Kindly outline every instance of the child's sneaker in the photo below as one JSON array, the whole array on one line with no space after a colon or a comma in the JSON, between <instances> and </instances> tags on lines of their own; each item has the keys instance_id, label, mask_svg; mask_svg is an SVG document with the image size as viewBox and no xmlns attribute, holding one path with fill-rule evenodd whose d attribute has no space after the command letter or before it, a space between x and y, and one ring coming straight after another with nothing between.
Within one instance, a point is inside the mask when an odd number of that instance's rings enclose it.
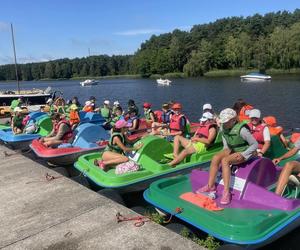
<instances>
[{"instance_id":1,"label":"child's sneaker","mask_svg":"<svg viewBox=\"0 0 300 250\"><path fill-rule=\"evenodd\" d=\"M216 193L216 188L215 184L211 189L208 185L208 184L200 188L196 191L196 193L201 194L203 194L209 196L209 197L213 195L211 193L217 194Z\"/></svg>"},{"instance_id":2,"label":"child's sneaker","mask_svg":"<svg viewBox=\"0 0 300 250\"><path fill-rule=\"evenodd\" d=\"M103 161L101 159L100 161L96 160L94 161L94 165L95 165L102 169L103 170L105 170L105 165Z\"/></svg>"},{"instance_id":3,"label":"child's sneaker","mask_svg":"<svg viewBox=\"0 0 300 250\"><path fill-rule=\"evenodd\" d=\"M231 201L232 197L230 196L232 196L230 192L226 191L224 191L221 199L220 202L222 205L228 205Z\"/></svg>"}]
</instances>

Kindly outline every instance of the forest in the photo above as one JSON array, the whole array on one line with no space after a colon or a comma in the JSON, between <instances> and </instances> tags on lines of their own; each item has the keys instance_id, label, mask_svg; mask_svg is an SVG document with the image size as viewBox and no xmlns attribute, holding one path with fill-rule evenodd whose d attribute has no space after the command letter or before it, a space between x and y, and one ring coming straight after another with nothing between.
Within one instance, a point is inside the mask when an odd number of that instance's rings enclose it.
<instances>
[{"instance_id":1,"label":"forest","mask_svg":"<svg viewBox=\"0 0 300 250\"><path fill-rule=\"evenodd\" d=\"M45 62L18 64L18 76L20 80L61 79L67 79L79 77L97 77L127 75L139 75L144 78L155 74L162 75L169 73L181 73L188 77L197 77L213 70L227 70L242 69L247 70L256 69L263 72L269 69L280 69L287 70L300 68L300 8L292 12L282 11L263 15L257 14L247 17L231 17L219 19L214 22L193 26L190 31L183 31L176 29L172 32L159 35L152 35L149 40L144 41L133 55L95 55L87 57L70 59L66 58ZM1 65L0 70L0 80L16 80L14 65Z\"/></svg>"}]
</instances>

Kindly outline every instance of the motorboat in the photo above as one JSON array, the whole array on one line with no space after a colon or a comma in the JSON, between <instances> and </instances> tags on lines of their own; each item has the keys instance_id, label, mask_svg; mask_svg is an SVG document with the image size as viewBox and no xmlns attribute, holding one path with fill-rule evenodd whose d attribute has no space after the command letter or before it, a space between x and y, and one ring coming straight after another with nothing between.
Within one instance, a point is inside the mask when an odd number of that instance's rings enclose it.
<instances>
[{"instance_id":1,"label":"motorboat","mask_svg":"<svg viewBox=\"0 0 300 250\"><path fill-rule=\"evenodd\" d=\"M89 86L96 85L100 82L98 81L93 79L91 80L92 79L88 79L82 82L80 82L80 85L83 86Z\"/></svg>"},{"instance_id":2,"label":"motorboat","mask_svg":"<svg viewBox=\"0 0 300 250\"><path fill-rule=\"evenodd\" d=\"M242 82L243 81L266 81L271 80L271 76L255 72L251 73L250 73L246 75L240 76Z\"/></svg>"},{"instance_id":3,"label":"motorboat","mask_svg":"<svg viewBox=\"0 0 300 250\"><path fill-rule=\"evenodd\" d=\"M163 85L168 85L166 86L170 85L170 84L172 81L168 79L164 79L160 78L156 80L158 84Z\"/></svg>"},{"instance_id":4,"label":"motorboat","mask_svg":"<svg viewBox=\"0 0 300 250\"><path fill-rule=\"evenodd\" d=\"M6 91L1 91L0 94L0 106L9 106L13 100L15 100L21 97L23 98L24 103L32 106L33 105L45 105L46 101L50 98L52 98L51 87L48 87L48 88L44 90L38 89L27 90L13 91L10 90Z\"/></svg>"}]
</instances>

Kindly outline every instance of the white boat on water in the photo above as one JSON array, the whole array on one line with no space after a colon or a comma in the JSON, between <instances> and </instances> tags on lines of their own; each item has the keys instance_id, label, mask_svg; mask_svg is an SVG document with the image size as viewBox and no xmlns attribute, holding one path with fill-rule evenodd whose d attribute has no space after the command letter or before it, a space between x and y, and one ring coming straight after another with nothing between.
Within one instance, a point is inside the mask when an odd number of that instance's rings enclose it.
<instances>
[{"instance_id":1,"label":"white boat on water","mask_svg":"<svg viewBox=\"0 0 300 250\"><path fill-rule=\"evenodd\" d=\"M92 79L88 79L82 82L80 82L81 87L82 86L87 86L96 85L100 82L98 81L93 79L91 80Z\"/></svg>"},{"instance_id":2,"label":"white boat on water","mask_svg":"<svg viewBox=\"0 0 300 250\"><path fill-rule=\"evenodd\" d=\"M163 79L161 78L156 80L158 84L163 85L171 85L169 84L173 81L167 79Z\"/></svg>"},{"instance_id":3,"label":"white boat on water","mask_svg":"<svg viewBox=\"0 0 300 250\"><path fill-rule=\"evenodd\" d=\"M271 76L259 73L249 73L251 74L244 75L240 77L242 81L264 81L271 80Z\"/></svg>"}]
</instances>

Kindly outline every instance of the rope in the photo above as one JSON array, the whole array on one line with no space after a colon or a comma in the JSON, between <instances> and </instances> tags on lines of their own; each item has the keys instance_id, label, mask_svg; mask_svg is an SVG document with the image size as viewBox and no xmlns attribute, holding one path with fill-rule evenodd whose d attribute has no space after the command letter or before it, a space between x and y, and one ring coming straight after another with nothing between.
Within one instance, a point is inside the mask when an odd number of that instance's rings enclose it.
<instances>
[{"instance_id":1,"label":"rope","mask_svg":"<svg viewBox=\"0 0 300 250\"><path fill-rule=\"evenodd\" d=\"M125 221L135 221L134 224L135 227L139 227L143 226L146 222L148 222L152 220L147 216L138 216L130 217L126 217L120 214L120 212L119 211L116 215L117 223L119 223Z\"/></svg>"},{"instance_id":2,"label":"rope","mask_svg":"<svg viewBox=\"0 0 300 250\"><path fill-rule=\"evenodd\" d=\"M45 182L43 181L49 182L54 180L57 179L64 177L65 176L54 176L48 173L45 174L45 179L43 180L35 181L27 182L26 184L34 183L39 182Z\"/></svg>"},{"instance_id":3,"label":"rope","mask_svg":"<svg viewBox=\"0 0 300 250\"><path fill-rule=\"evenodd\" d=\"M172 212L168 220L163 221L164 224L166 224L170 223L171 219L172 221L173 216L177 216L175 215L179 214L183 212L183 208L177 207L176 206L175 211L173 214Z\"/></svg>"}]
</instances>

